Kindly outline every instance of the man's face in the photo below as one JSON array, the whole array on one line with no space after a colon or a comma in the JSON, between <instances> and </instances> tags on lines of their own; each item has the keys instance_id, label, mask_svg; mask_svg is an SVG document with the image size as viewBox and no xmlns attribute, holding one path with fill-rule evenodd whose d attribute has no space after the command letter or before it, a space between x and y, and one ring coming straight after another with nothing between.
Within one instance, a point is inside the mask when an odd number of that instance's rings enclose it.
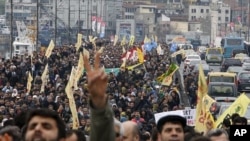
<instances>
[{"instance_id":1,"label":"man's face","mask_svg":"<svg viewBox=\"0 0 250 141\"><path fill-rule=\"evenodd\" d=\"M169 123L165 123L160 134L159 132L159 135L158 135L161 140L162 141L169 141L173 140L178 141L184 141L184 132L183 128L181 124L175 124L171 123L167 122Z\"/></svg>"},{"instance_id":2,"label":"man's face","mask_svg":"<svg viewBox=\"0 0 250 141\"><path fill-rule=\"evenodd\" d=\"M211 141L229 141L228 137L224 134L219 135L221 136L214 136L210 137Z\"/></svg>"},{"instance_id":3,"label":"man's face","mask_svg":"<svg viewBox=\"0 0 250 141\"><path fill-rule=\"evenodd\" d=\"M35 116L29 121L28 125L27 130L25 134L25 141L57 141L58 139L58 131L57 124L55 120L51 118L48 118L39 116Z\"/></svg>"}]
</instances>

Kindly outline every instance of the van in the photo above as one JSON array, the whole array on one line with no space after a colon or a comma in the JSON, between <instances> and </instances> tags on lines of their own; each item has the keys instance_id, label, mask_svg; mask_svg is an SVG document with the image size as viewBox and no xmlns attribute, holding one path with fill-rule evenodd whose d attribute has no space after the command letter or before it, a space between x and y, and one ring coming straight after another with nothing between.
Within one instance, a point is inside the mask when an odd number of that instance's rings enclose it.
<instances>
[{"instance_id":1,"label":"van","mask_svg":"<svg viewBox=\"0 0 250 141\"><path fill-rule=\"evenodd\" d=\"M210 72L207 77L207 84L208 84L212 82L222 82L220 83L224 82L228 83L232 83L236 85L238 84L237 81L237 77L236 73L222 72Z\"/></svg>"},{"instance_id":2,"label":"van","mask_svg":"<svg viewBox=\"0 0 250 141\"><path fill-rule=\"evenodd\" d=\"M219 63L221 64L223 60L223 52L222 48L208 48L206 52L206 62L209 63Z\"/></svg>"}]
</instances>

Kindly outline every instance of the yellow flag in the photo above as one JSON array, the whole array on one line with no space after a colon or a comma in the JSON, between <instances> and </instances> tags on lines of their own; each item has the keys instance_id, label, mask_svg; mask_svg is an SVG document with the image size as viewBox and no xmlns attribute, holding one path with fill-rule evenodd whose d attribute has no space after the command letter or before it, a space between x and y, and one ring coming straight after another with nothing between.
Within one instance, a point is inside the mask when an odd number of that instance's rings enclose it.
<instances>
[{"instance_id":1,"label":"yellow flag","mask_svg":"<svg viewBox=\"0 0 250 141\"><path fill-rule=\"evenodd\" d=\"M78 89L78 85L77 85L79 80L83 73L84 69L84 62L82 53L81 52L79 56L78 65L76 71L74 85L74 89L77 90Z\"/></svg>"},{"instance_id":2,"label":"yellow flag","mask_svg":"<svg viewBox=\"0 0 250 141\"><path fill-rule=\"evenodd\" d=\"M137 52L139 63L144 63L144 55L141 49L139 48L137 48Z\"/></svg>"},{"instance_id":3,"label":"yellow flag","mask_svg":"<svg viewBox=\"0 0 250 141\"><path fill-rule=\"evenodd\" d=\"M104 47L101 47L98 51L99 53L103 53Z\"/></svg>"},{"instance_id":4,"label":"yellow flag","mask_svg":"<svg viewBox=\"0 0 250 141\"><path fill-rule=\"evenodd\" d=\"M202 101L203 105L204 106L206 111L210 111L210 108L213 102L214 104L215 100L208 95L206 95L204 96Z\"/></svg>"},{"instance_id":5,"label":"yellow flag","mask_svg":"<svg viewBox=\"0 0 250 141\"><path fill-rule=\"evenodd\" d=\"M48 65L47 63L41 77L42 83L41 87L40 92L44 92L44 88L46 84L47 86L47 81L48 69Z\"/></svg>"},{"instance_id":6,"label":"yellow flag","mask_svg":"<svg viewBox=\"0 0 250 141\"><path fill-rule=\"evenodd\" d=\"M159 44L156 49L158 55L161 55L162 53L162 49L160 44Z\"/></svg>"},{"instance_id":7,"label":"yellow flag","mask_svg":"<svg viewBox=\"0 0 250 141\"><path fill-rule=\"evenodd\" d=\"M167 73L167 74L163 79L161 84L166 86L170 86L172 82L172 78L175 72L176 71L180 68L175 64L171 64L171 65L168 70Z\"/></svg>"},{"instance_id":8,"label":"yellow flag","mask_svg":"<svg viewBox=\"0 0 250 141\"><path fill-rule=\"evenodd\" d=\"M72 129L73 128L74 129L78 129L79 127L79 121L76 106L74 98L70 98L72 99L69 99L69 104L72 115L73 125Z\"/></svg>"},{"instance_id":9,"label":"yellow flag","mask_svg":"<svg viewBox=\"0 0 250 141\"><path fill-rule=\"evenodd\" d=\"M133 35L131 35L130 38L129 46L132 46L134 44L135 36Z\"/></svg>"},{"instance_id":10,"label":"yellow flag","mask_svg":"<svg viewBox=\"0 0 250 141\"><path fill-rule=\"evenodd\" d=\"M27 86L27 93L30 93L31 88L32 84L31 82L33 81L33 78L30 72L28 73Z\"/></svg>"},{"instance_id":11,"label":"yellow flag","mask_svg":"<svg viewBox=\"0 0 250 141\"><path fill-rule=\"evenodd\" d=\"M126 36L124 36L121 42L121 46L124 46L126 43Z\"/></svg>"},{"instance_id":12,"label":"yellow flag","mask_svg":"<svg viewBox=\"0 0 250 141\"><path fill-rule=\"evenodd\" d=\"M225 110L221 116L217 119L216 124L216 128L220 128L222 127L222 123L225 118L230 118L232 114L237 113L241 116L245 116L247 109L248 106L250 102L250 100L245 94L244 92L243 94L242 94L232 103L230 107Z\"/></svg>"},{"instance_id":13,"label":"yellow flag","mask_svg":"<svg viewBox=\"0 0 250 141\"><path fill-rule=\"evenodd\" d=\"M126 51L124 47L122 47L123 54L124 53L126 53Z\"/></svg>"},{"instance_id":14,"label":"yellow flag","mask_svg":"<svg viewBox=\"0 0 250 141\"><path fill-rule=\"evenodd\" d=\"M116 44L118 40L118 36L116 35L115 34L114 42L113 46L116 46Z\"/></svg>"},{"instance_id":15,"label":"yellow flag","mask_svg":"<svg viewBox=\"0 0 250 141\"><path fill-rule=\"evenodd\" d=\"M76 50L77 51L78 51L82 44L82 34L78 34L77 41L76 46L75 44Z\"/></svg>"},{"instance_id":16,"label":"yellow flag","mask_svg":"<svg viewBox=\"0 0 250 141\"><path fill-rule=\"evenodd\" d=\"M130 66L127 67L128 70L132 70L139 66L143 64L144 63L138 63L138 64Z\"/></svg>"},{"instance_id":17,"label":"yellow flag","mask_svg":"<svg viewBox=\"0 0 250 141\"><path fill-rule=\"evenodd\" d=\"M204 107L202 101L204 97L207 93L207 84L205 78L204 72L203 71L201 63L199 66L199 71L198 88L197 102L196 109L196 115L195 128L198 132L202 132L206 131L206 123L205 125L206 116L205 114L206 112Z\"/></svg>"},{"instance_id":18,"label":"yellow flag","mask_svg":"<svg viewBox=\"0 0 250 141\"><path fill-rule=\"evenodd\" d=\"M72 88L74 87L76 72L76 70L73 66L71 72L71 73L69 77L69 79L65 88L65 90L66 94L69 99L72 98L73 98L73 89Z\"/></svg>"},{"instance_id":19,"label":"yellow flag","mask_svg":"<svg viewBox=\"0 0 250 141\"><path fill-rule=\"evenodd\" d=\"M49 58L52 52L52 50L53 50L55 45L54 44L53 40L51 40L49 45L46 51L45 55L48 59Z\"/></svg>"},{"instance_id":20,"label":"yellow flag","mask_svg":"<svg viewBox=\"0 0 250 141\"><path fill-rule=\"evenodd\" d=\"M88 50L84 48L83 51L84 57L85 55L88 59L90 55L88 54L90 54Z\"/></svg>"},{"instance_id":21,"label":"yellow flag","mask_svg":"<svg viewBox=\"0 0 250 141\"><path fill-rule=\"evenodd\" d=\"M125 68L126 66L126 60L128 59L125 58L121 66L119 67L121 68Z\"/></svg>"}]
</instances>

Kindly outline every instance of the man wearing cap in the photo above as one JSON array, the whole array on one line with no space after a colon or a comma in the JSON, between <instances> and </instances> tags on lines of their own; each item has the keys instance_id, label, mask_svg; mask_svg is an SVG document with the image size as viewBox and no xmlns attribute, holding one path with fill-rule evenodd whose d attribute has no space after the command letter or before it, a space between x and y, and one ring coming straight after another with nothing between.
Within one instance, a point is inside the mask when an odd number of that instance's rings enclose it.
<instances>
[{"instance_id":1,"label":"man wearing cap","mask_svg":"<svg viewBox=\"0 0 250 141\"><path fill-rule=\"evenodd\" d=\"M184 141L184 128L186 125L186 119L184 117L177 115L168 115L166 116L161 118L157 123L158 134L158 138L162 141Z\"/></svg>"}]
</instances>

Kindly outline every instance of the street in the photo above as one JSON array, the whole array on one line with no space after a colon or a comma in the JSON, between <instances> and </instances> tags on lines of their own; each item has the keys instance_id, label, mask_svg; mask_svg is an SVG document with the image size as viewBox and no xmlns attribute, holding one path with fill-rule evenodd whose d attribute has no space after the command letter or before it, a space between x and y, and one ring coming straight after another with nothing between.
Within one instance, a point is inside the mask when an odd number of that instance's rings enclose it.
<instances>
[{"instance_id":1,"label":"street","mask_svg":"<svg viewBox=\"0 0 250 141\"><path fill-rule=\"evenodd\" d=\"M220 65L219 64L209 64L210 67L210 70L213 70L214 72L217 72L220 71ZM184 66L184 63L181 64L180 68L181 72L184 72L182 71ZM250 98L250 93L246 93L246 94ZM204 61L204 60L203 60ZM205 63L205 62L204 63Z\"/></svg>"}]
</instances>

